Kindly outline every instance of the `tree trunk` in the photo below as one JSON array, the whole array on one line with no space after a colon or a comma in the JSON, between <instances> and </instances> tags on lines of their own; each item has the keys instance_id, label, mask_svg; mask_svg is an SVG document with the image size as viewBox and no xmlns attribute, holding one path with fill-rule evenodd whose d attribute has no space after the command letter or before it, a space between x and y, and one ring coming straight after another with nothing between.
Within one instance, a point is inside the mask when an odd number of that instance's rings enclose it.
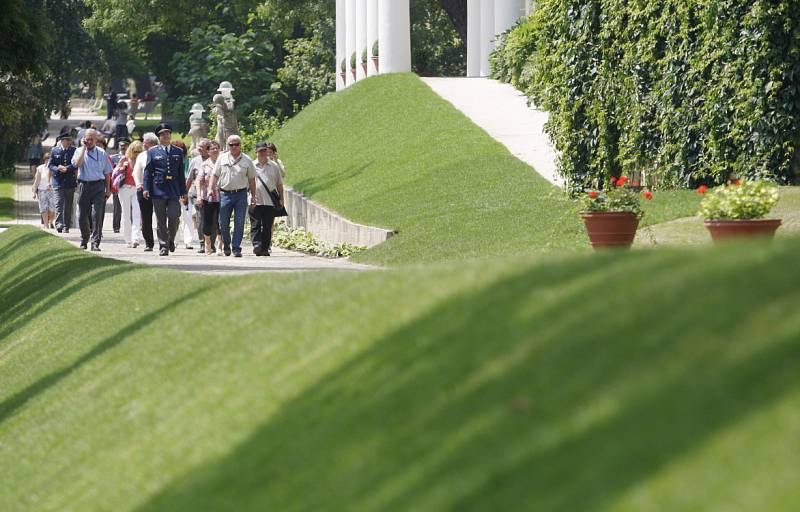
<instances>
[{"instance_id":1,"label":"tree trunk","mask_svg":"<svg viewBox=\"0 0 800 512\"><path fill-rule=\"evenodd\" d=\"M456 30L463 42L467 42L467 0L439 0L442 6L452 21Z\"/></svg>"}]
</instances>

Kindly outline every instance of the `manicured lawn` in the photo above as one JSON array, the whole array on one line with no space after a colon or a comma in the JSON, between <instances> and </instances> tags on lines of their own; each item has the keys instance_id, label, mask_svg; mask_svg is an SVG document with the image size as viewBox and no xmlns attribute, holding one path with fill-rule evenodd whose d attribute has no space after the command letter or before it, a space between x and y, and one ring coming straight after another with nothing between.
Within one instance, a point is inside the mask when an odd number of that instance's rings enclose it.
<instances>
[{"instance_id":1,"label":"manicured lawn","mask_svg":"<svg viewBox=\"0 0 800 512\"><path fill-rule=\"evenodd\" d=\"M656 245L686 246L709 244L711 240L707 230L703 224L703 220L696 216L697 206L688 214L692 217L686 217L657 225L639 232L637 238L637 246ZM781 187L781 197L778 203L768 217L782 219L782 224L775 236L780 237L795 237L800 236L800 187L788 187ZM697 204L702 196L695 193ZM671 201L671 205L677 202Z\"/></svg>"},{"instance_id":2,"label":"manicured lawn","mask_svg":"<svg viewBox=\"0 0 800 512\"><path fill-rule=\"evenodd\" d=\"M0 177L0 221L9 221L14 219L15 211L14 212L15 190L15 180L13 175L8 177Z\"/></svg>"},{"instance_id":3,"label":"manicured lawn","mask_svg":"<svg viewBox=\"0 0 800 512\"><path fill-rule=\"evenodd\" d=\"M0 466L0 510L163 511L232 510L320 511L495 510L578 511L797 510L800 506L800 371L798 240L714 248L527 257L397 268L365 273L261 274L224 279L135 266L88 255L34 228L16 227L0 235Z\"/></svg>"},{"instance_id":4,"label":"manicured lawn","mask_svg":"<svg viewBox=\"0 0 800 512\"><path fill-rule=\"evenodd\" d=\"M275 139L288 170L288 180L292 186L355 221L399 230L400 235L354 259L371 263L409 263L538 253L556 250L588 250L587 238L571 201L435 93L413 74L372 77L345 91L327 96L307 108L278 133ZM662 221L693 214L696 199L689 190L661 194L649 205L645 223Z\"/></svg>"}]
</instances>

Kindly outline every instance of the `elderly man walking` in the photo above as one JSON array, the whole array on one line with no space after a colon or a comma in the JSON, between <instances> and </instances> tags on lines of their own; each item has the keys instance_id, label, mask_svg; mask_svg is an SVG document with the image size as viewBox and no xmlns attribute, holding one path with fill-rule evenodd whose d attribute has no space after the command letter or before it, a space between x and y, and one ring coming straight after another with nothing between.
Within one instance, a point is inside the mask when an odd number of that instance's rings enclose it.
<instances>
[{"instance_id":1,"label":"elderly man walking","mask_svg":"<svg viewBox=\"0 0 800 512\"><path fill-rule=\"evenodd\" d=\"M111 160L105 151L97 146L98 135L96 130L90 129L84 134L83 146L76 151L71 162L78 168L78 184L79 224L82 239L81 248L85 250L90 239L92 251L100 251L100 247L106 202L111 194L111 187L110 178L112 170Z\"/></svg>"},{"instance_id":2,"label":"elderly man walking","mask_svg":"<svg viewBox=\"0 0 800 512\"><path fill-rule=\"evenodd\" d=\"M211 179L210 187L213 191L215 186L219 185L221 193L219 220L225 255L230 256L232 246L234 257L242 257L241 245L244 233L244 224L248 206L247 195L249 190L251 197L251 207L256 205L256 190L255 183L256 171L253 161L246 155L241 152L241 138L236 135L230 135L227 140L229 150L225 152L217 159ZM234 224L233 241L230 232L230 221L231 211L234 215Z\"/></svg>"},{"instance_id":3,"label":"elderly man walking","mask_svg":"<svg viewBox=\"0 0 800 512\"><path fill-rule=\"evenodd\" d=\"M77 186L77 167L72 164L72 159L77 149L72 145L72 137L68 132L59 136L57 144L52 150L48 165L51 172L51 184L55 196L56 218L56 228L58 232L68 233L72 222L74 194Z\"/></svg>"},{"instance_id":4,"label":"elderly man walking","mask_svg":"<svg viewBox=\"0 0 800 512\"><path fill-rule=\"evenodd\" d=\"M160 144L147 151L147 164L144 171L144 179L143 194L146 199L152 199L154 212L157 220L157 233L160 249L160 256L166 256L175 250L175 237L178 230L181 213L180 202L187 202L187 194L183 162L184 154L182 150L171 144L171 126L165 123L157 125L156 131Z\"/></svg>"},{"instance_id":5,"label":"elderly man walking","mask_svg":"<svg viewBox=\"0 0 800 512\"><path fill-rule=\"evenodd\" d=\"M139 154L134 164L133 172L133 176L137 191L137 200L139 204L141 216L141 230L142 236L145 242L145 252L152 252L154 245L154 239L152 226L153 208L153 203L151 198L144 198L144 170L148 162L148 150L158 145L159 141L158 137L152 132L148 132L143 135L143 144L145 151Z\"/></svg>"}]
</instances>

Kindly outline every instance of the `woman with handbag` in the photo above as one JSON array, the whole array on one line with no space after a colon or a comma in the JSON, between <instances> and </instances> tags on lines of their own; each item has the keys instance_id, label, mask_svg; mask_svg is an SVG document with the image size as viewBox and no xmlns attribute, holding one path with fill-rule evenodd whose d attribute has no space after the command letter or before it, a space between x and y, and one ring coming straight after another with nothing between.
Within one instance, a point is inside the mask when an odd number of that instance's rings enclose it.
<instances>
[{"instance_id":1,"label":"woman with handbag","mask_svg":"<svg viewBox=\"0 0 800 512\"><path fill-rule=\"evenodd\" d=\"M249 213L251 224L251 239L253 246L253 253L257 256L270 256L273 228L275 217L285 215L284 202L284 192L281 168L275 160L270 159L268 155L270 150L267 142L258 142L256 146L257 159L254 163L256 170L256 198L255 205L249 209Z\"/></svg>"},{"instance_id":2,"label":"woman with handbag","mask_svg":"<svg viewBox=\"0 0 800 512\"><path fill-rule=\"evenodd\" d=\"M144 146L140 141L136 141L129 145L124 156L118 162L112 173L112 190L116 189L120 204L122 233L128 248L137 248L141 237L141 214L137 194L136 184L133 175L133 165L140 153L144 152Z\"/></svg>"}]
</instances>

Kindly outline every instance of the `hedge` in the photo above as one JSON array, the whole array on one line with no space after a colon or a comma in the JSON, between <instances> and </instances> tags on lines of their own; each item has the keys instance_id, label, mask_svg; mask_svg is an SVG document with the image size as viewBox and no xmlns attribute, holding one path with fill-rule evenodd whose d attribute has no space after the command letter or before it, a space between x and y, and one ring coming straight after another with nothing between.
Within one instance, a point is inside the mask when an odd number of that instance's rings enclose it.
<instances>
[{"instance_id":1,"label":"hedge","mask_svg":"<svg viewBox=\"0 0 800 512\"><path fill-rule=\"evenodd\" d=\"M559 170L573 190L599 185L611 177L643 171L650 186L667 187L722 183L734 176L751 179L768 179L784 183L793 180L800 133L800 3L795 0L666 0L659 2L620 0L540 0L536 12L502 37L492 58L493 75L526 91L531 101L551 114L547 131L560 153Z\"/></svg>"}]
</instances>

